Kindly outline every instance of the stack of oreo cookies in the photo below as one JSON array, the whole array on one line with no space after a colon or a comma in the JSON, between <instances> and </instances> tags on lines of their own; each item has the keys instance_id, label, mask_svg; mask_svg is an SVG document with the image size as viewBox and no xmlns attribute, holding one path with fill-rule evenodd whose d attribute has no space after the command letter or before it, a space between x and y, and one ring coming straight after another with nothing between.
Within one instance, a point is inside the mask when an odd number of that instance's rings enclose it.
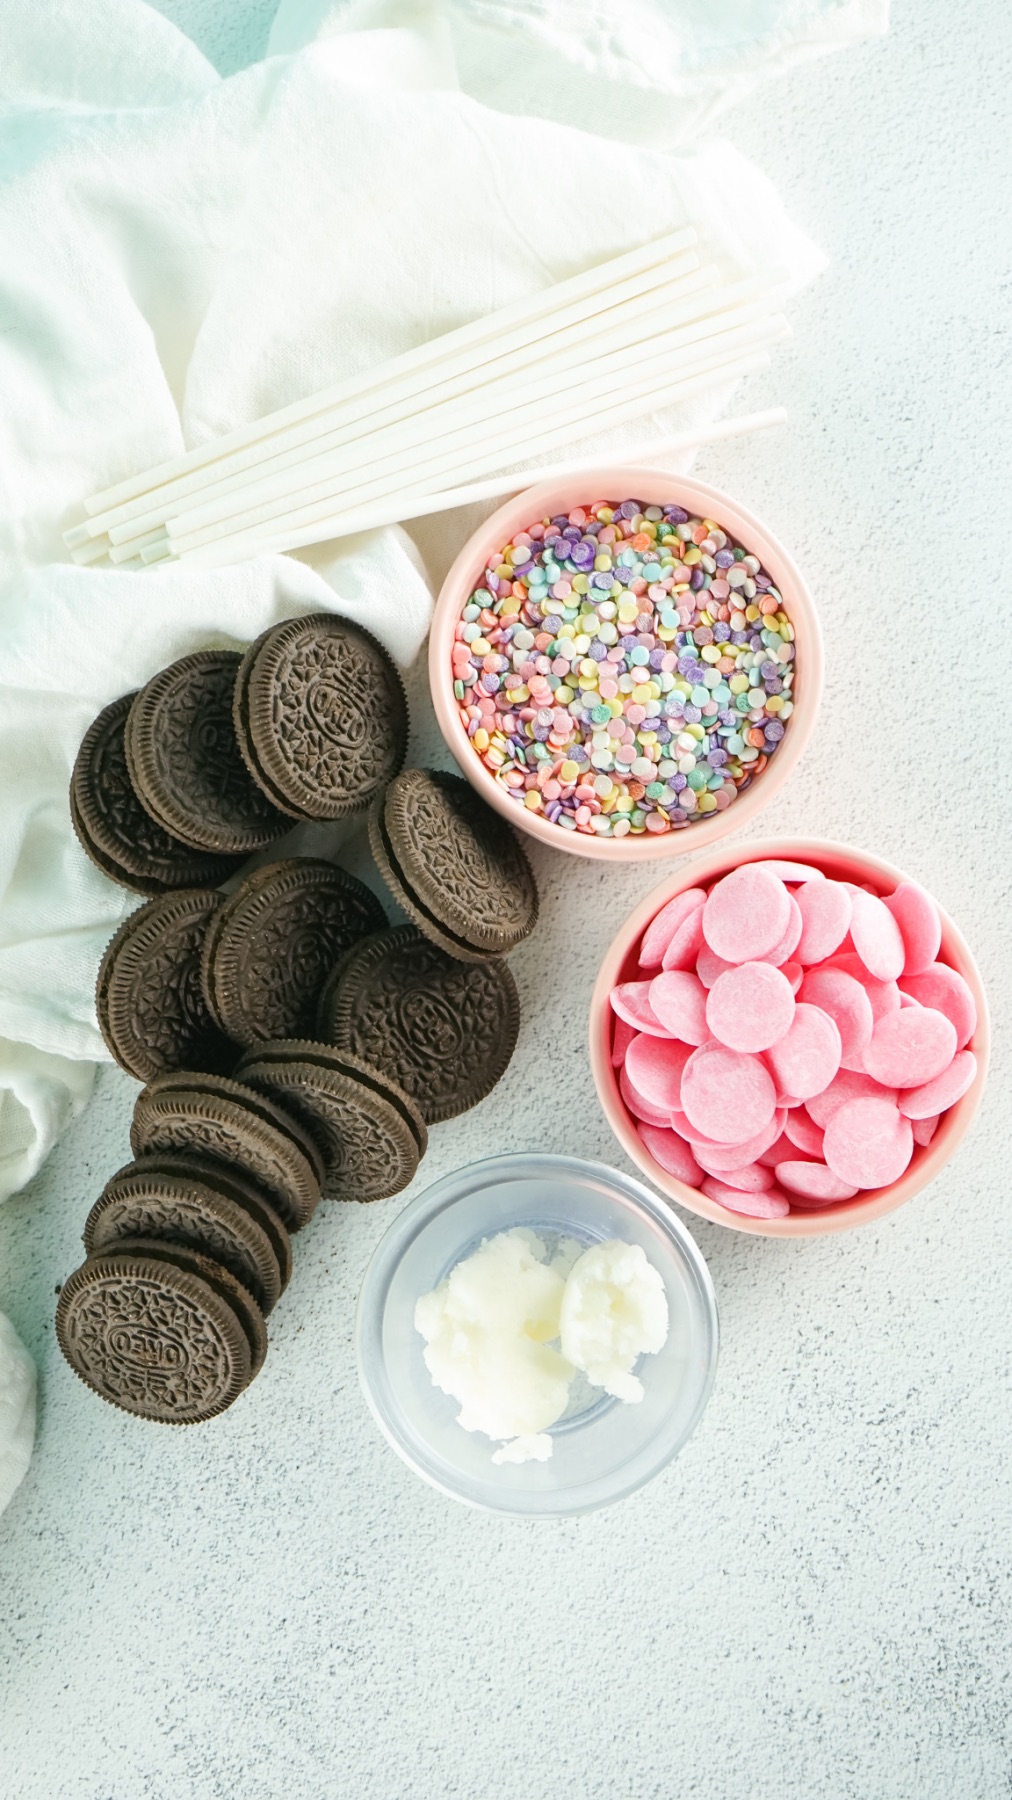
<instances>
[{"instance_id":1,"label":"stack of oreo cookies","mask_svg":"<svg viewBox=\"0 0 1012 1800\"><path fill-rule=\"evenodd\" d=\"M97 987L98 1020L113 1057L145 1086L136 1104L131 1140L134 1159L111 1178L85 1223L86 1262L62 1286L56 1320L60 1345L75 1371L102 1396L140 1416L177 1424L205 1420L231 1404L264 1363L267 1317L291 1276L291 1235L308 1222L319 1199L380 1200L409 1184L425 1151L428 1127L473 1107L501 1078L517 1041L520 1002L505 956L533 930L539 903L531 869L510 828L457 776L417 769L402 772L408 719L398 676L382 648L357 627L325 614L274 627L244 655L209 650L183 659L102 713L83 741L71 787L71 813L83 846L107 875L151 897L121 927L105 952ZM291 856L238 877L240 861L286 832L292 820L331 820L368 808L370 842L381 876L412 923L390 926L373 890L326 859Z\"/></svg>"}]
</instances>

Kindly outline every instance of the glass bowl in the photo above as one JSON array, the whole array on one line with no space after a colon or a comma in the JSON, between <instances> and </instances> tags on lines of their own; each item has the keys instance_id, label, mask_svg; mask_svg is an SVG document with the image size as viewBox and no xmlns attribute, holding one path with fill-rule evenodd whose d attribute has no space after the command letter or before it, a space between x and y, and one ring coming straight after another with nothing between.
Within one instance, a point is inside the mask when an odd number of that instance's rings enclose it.
<instances>
[{"instance_id":1,"label":"glass bowl","mask_svg":"<svg viewBox=\"0 0 1012 1800\"><path fill-rule=\"evenodd\" d=\"M356 1315L356 1342L359 1372L365 1397L382 1431L402 1459L424 1480L456 1500L495 1513L527 1518L571 1516L609 1505L642 1487L680 1451L703 1412L714 1380L718 1341L717 1308L709 1272L695 1242L667 1205L637 1180L602 1165L563 1156L516 1153L471 1164L443 1178L408 1205L381 1240L366 1273ZM493 1464L494 1441L457 1424L458 1404L434 1386L423 1359L423 1340L414 1327L415 1303L490 1235L518 1226L574 1238L587 1245L613 1238L640 1245L664 1281L670 1320L668 1341L659 1353L640 1357L636 1370L646 1392L639 1404L625 1404L595 1390L583 1410L573 1410L551 1428L553 1454L546 1463Z\"/></svg>"}]
</instances>

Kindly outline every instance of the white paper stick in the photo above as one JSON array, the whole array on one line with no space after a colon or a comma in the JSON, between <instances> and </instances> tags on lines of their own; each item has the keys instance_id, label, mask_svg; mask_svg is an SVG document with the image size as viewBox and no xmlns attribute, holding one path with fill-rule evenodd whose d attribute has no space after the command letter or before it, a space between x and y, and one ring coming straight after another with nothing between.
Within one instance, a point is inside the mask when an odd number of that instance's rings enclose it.
<instances>
[{"instance_id":1,"label":"white paper stick","mask_svg":"<svg viewBox=\"0 0 1012 1800\"><path fill-rule=\"evenodd\" d=\"M489 393L488 412L506 381L528 371L557 366L564 355L571 365L595 353L595 345L607 349L638 332L644 338L663 323L692 322L730 309L731 305L776 292L775 283L754 278L720 289L718 271L711 266L641 293L628 300L553 332L550 336L499 355L479 369L467 368L454 379L440 379L437 389L405 396L349 420L344 413L329 416L340 421L308 442L303 431L293 434L298 440L253 463L246 452L237 460L245 466L213 479L217 466L148 497L152 504L145 513L126 506L91 523L108 529L114 542L175 517L182 517L287 469L298 469L317 457L348 445L352 465L372 455L409 419L434 419L454 397ZM269 442L280 446L285 440L279 437Z\"/></svg>"},{"instance_id":2,"label":"white paper stick","mask_svg":"<svg viewBox=\"0 0 1012 1800\"><path fill-rule=\"evenodd\" d=\"M604 338L596 355L580 343L571 347L544 369L514 377L507 382L481 388L453 402L416 415L373 442L373 453L364 458L358 444L317 456L168 519L169 538L180 541L212 524L235 518L260 505L280 506L287 499L309 501L316 495L340 491L340 482L366 466L377 475L414 447L428 455L437 454L445 444L462 442L460 434L469 427L496 429L523 405L547 406L557 394L571 386L571 371L592 369L595 377L635 370L652 356L660 363L671 350L706 344L736 327L769 319L772 315L768 302L762 298L685 324L667 322L644 339L641 321L629 326L629 337L617 333L614 343Z\"/></svg>"},{"instance_id":3,"label":"white paper stick","mask_svg":"<svg viewBox=\"0 0 1012 1800\"><path fill-rule=\"evenodd\" d=\"M183 554L178 560L186 566L215 567L271 551L292 550L417 516L434 491L431 481L428 487L407 491L298 526L288 523L283 533L238 534ZM538 444L539 453L547 453L598 427L615 427L641 415L647 410L687 399L717 386L769 368L770 358L767 352L755 352L675 384L644 399L641 395L604 412L600 407L573 426L546 432ZM535 479L547 478L549 470L533 471ZM522 483L526 477L513 474L509 481ZM471 472L481 474L480 467Z\"/></svg>"},{"instance_id":4,"label":"white paper stick","mask_svg":"<svg viewBox=\"0 0 1012 1800\"><path fill-rule=\"evenodd\" d=\"M782 314L734 326L704 343L679 347L676 334L669 340L653 340L644 354L638 349L630 360L625 354L603 359L553 408L553 422L564 428L573 417L584 418L590 408L635 392L649 398L652 384L659 387L677 377L688 378L759 343L772 342L788 328ZM304 489L300 505L293 509L291 495L261 503L230 521L231 529L218 523L186 533L169 525L169 543L176 554L220 536L259 527L274 518L308 522L343 505L380 495L417 464L419 452L414 444L388 458L363 481L330 476ZM536 390L521 406L504 411L485 432L470 421L435 444L424 460L431 476L445 475L448 483L463 479L472 471L475 454L480 453L489 471L508 460L500 451L500 443L538 454L544 419L544 397Z\"/></svg>"},{"instance_id":5,"label":"white paper stick","mask_svg":"<svg viewBox=\"0 0 1012 1800\"><path fill-rule=\"evenodd\" d=\"M92 532L133 522L137 528L147 528L156 516L164 518L185 497L201 493L213 482L254 469L284 451L310 445L337 429L345 442L373 431L378 414L391 420L425 403L423 396L463 390L480 382L486 369L510 355L518 364L544 354L543 343L554 347L562 333L651 294L691 292L719 281L718 271L711 266L703 274L695 251L688 250L599 291L478 345L466 345L452 355L430 358L418 369L394 375L400 358L374 368L368 391L337 406L323 407L308 418L283 427L271 424L282 415L269 415L256 441L213 460L93 518L84 528Z\"/></svg>"},{"instance_id":6,"label":"white paper stick","mask_svg":"<svg viewBox=\"0 0 1012 1800\"><path fill-rule=\"evenodd\" d=\"M383 366L388 380L395 372L406 372L447 354L453 349L488 341L525 320L536 320L578 298L596 293L641 270L655 266L697 242L693 229L683 228L579 274L407 352ZM84 503L91 516L102 512L254 440L267 429L274 430L369 390L375 383L377 371L369 371L327 388L224 437L104 490Z\"/></svg>"},{"instance_id":7,"label":"white paper stick","mask_svg":"<svg viewBox=\"0 0 1012 1800\"><path fill-rule=\"evenodd\" d=\"M104 537L99 540L90 540L84 544L78 545L71 549L72 560L78 565L86 566L95 562L108 555L110 547L108 540Z\"/></svg>"}]
</instances>

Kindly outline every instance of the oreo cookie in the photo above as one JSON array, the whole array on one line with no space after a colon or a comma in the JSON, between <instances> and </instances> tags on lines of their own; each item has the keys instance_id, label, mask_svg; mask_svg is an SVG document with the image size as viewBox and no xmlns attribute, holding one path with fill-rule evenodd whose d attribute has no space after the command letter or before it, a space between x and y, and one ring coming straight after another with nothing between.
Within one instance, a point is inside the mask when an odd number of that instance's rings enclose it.
<instances>
[{"instance_id":1,"label":"oreo cookie","mask_svg":"<svg viewBox=\"0 0 1012 1800\"><path fill-rule=\"evenodd\" d=\"M309 1221L319 1200L324 1162L310 1134L292 1115L261 1094L234 1081L189 1070L166 1073L145 1087L135 1102L130 1143L135 1157L178 1155L198 1160L207 1166L236 1172L250 1179L275 1209L289 1232L297 1231Z\"/></svg>"},{"instance_id":2,"label":"oreo cookie","mask_svg":"<svg viewBox=\"0 0 1012 1800\"><path fill-rule=\"evenodd\" d=\"M103 709L84 736L76 758L70 786L70 813L76 834L87 855L112 881L148 897L189 885L213 885L225 879L237 865L236 857L193 849L161 827L142 804L131 782L124 743L126 720L135 695L127 694Z\"/></svg>"},{"instance_id":3,"label":"oreo cookie","mask_svg":"<svg viewBox=\"0 0 1012 1800\"><path fill-rule=\"evenodd\" d=\"M364 810L403 765L408 737L408 708L399 674L385 649L362 627L328 612L287 621L268 630L252 644L243 659L235 685L234 726L241 753L252 776L281 811L296 819L336 820Z\"/></svg>"},{"instance_id":4,"label":"oreo cookie","mask_svg":"<svg viewBox=\"0 0 1012 1800\"><path fill-rule=\"evenodd\" d=\"M103 1398L131 1414L157 1422L183 1425L207 1420L229 1407L258 1374L267 1352L267 1335L262 1313L244 1285L212 1259L185 1248L153 1239L121 1239L77 1268L62 1286L56 1312L56 1334L62 1353L79 1377Z\"/></svg>"},{"instance_id":5,"label":"oreo cookie","mask_svg":"<svg viewBox=\"0 0 1012 1800\"><path fill-rule=\"evenodd\" d=\"M304 1037L313 1030L321 986L337 960L356 942L386 923L381 904L363 883L329 862L302 857L254 870L218 911L205 941L202 962L202 987L211 1014L228 1035L247 1047L279 1037Z\"/></svg>"},{"instance_id":6,"label":"oreo cookie","mask_svg":"<svg viewBox=\"0 0 1012 1800\"><path fill-rule=\"evenodd\" d=\"M236 1077L292 1111L313 1135L325 1161L324 1198L364 1201L385 1198L400 1191L412 1180L427 1143L426 1125L414 1102L396 1083L355 1056L314 1042L284 1040L261 1045L243 1058L236 1071Z\"/></svg>"},{"instance_id":7,"label":"oreo cookie","mask_svg":"<svg viewBox=\"0 0 1012 1800\"><path fill-rule=\"evenodd\" d=\"M108 1049L122 1068L142 1082L150 1081L166 1070L177 1068L227 1072L235 1062L237 1049L218 1028L208 1012L200 984L200 963L205 931L225 897L205 889L183 889L149 901L123 922L108 946L100 966L96 996L98 1022Z\"/></svg>"},{"instance_id":8,"label":"oreo cookie","mask_svg":"<svg viewBox=\"0 0 1012 1800\"><path fill-rule=\"evenodd\" d=\"M510 1062L519 1032L520 1010L515 981L503 958L468 963L451 956L410 924L379 932L351 949L336 967L323 992L318 1015L319 1037L339 1050L348 1052L393 1078L414 1101L428 1126L466 1112L491 1092Z\"/></svg>"},{"instance_id":9,"label":"oreo cookie","mask_svg":"<svg viewBox=\"0 0 1012 1800\"><path fill-rule=\"evenodd\" d=\"M185 656L161 671L135 696L126 721L125 748L131 780L141 802L162 828L189 846L241 858L273 842L291 827L249 774L236 742L232 719L233 690L241 658L237 652L210 649Z\"/></svg>"},{"instance_id":10,"label":"oreo cookie","mask_svg":"<svg viewBox=\"0 0 1012 1800\"><path fill-rule=\"evenodd\" d=\"M125 1238L148 1238L182 1245L212 1258L243 1283L267 1317L291 1276L291 1243L280 1217L253 1185L238 1174L184 1157L152 1156L126 1165L112 1176L88 1216L82 1237L89 1255Z\"/></svg>"},{"instance_id":11,"label":"oreo cookie","mask_svg":"<svg viewBox=\"0 0 1012 1800\"><path fill-rule=\"evenodd\" d=\"M370 843L376 861L391 891L422 932L450 955L466 961L481 961L513 950L532 932L538 917L538 891L528 859L507 823L486 805L463 778L437 770L409 769L397 777L373 806L369 820Z\"/></svg>"}]
</instances>

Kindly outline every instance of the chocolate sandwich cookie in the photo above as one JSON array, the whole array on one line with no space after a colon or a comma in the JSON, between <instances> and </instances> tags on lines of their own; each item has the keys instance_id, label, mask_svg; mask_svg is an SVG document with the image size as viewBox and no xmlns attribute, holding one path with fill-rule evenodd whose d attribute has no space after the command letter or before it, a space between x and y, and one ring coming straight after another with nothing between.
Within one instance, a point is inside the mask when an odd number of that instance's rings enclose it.
<instances>
[{"instance_id":1,"label":"chocolate sandwich cookie","mask_svg":"<svg viewBox=\"0 0 1012 1800\"><path fill-rule=\"evenodd\" d=\"M291 620L271 628L253 643L243 659L235 687L234 729L248 769L277 807L294 818L332 821L365 809L403 764L408 736L407 704L398 671L384 648L362 627L328 612Z\"/></svg>"},{"instance_id":2,"label":"chocolate sandwich cookie","mask_svg":"<svg viewBox=\"0 0 1012 1800\"><path fill-rule=\"evenodd\" d=\"M202 960L202 986L210 1011L226 1033L247 1047L276 1038L305 1036L313 1030L321 986L335 963L352 944L387 923L380 903L363 883L329 862L301 857L256 869L224 903L207 934Z\"/></svg>"},{"instance_id":3,"label":"chocolate sandwich cookie","mask_svg":"<svg viewBox=\"0 0 1012 1800\"><path fill-rule=\"evenodd\" d=\"M375 860L394 895L422 932L450 955L476 962L512 950L533 931L538 915L538 894L530 863L509 826L458 776L435 770L408 769L396 778L374 805L369 820L370 841Z\"/></svg>"},{"instance_id":4,"label":"chocolate sandwich cookie","mask_svg":"<svg viewBox=\"0 0 1012 1800\"><path fill-rule=\"evenodd\" d=\"M245 1055L236 1072L238 1078L294 1112L313 1134L327 1166L323 1190L324 1198L363 1201L384 1198L398 1192L411 1181L427 1143L426 1125L413 1101L396 1083L351 1054L312 1042L284 1040L262 1045Z\"/></svg>"},{"instance_id":5,"label":"chocolate sandwich cookie","mask_svg":"<svg viewBox=\"0 0 1012 1800\"><path fill-rule=\"evenodd\" d=\"M183 889L150 901L125 920L111 941L100 965L96 995L98 1022L108 1048L121 1067L141 1081L150 1081L167 1069L180 1068L224 1072L232 1067L238 1051L216 1026L207 1009L200 983L200 958L206 928L223 900L222 894L202 889Z\"/></svg>"},{"instance_id":6,"label":"chocolate sandwich cookie","mask_svg":"<svg viewBox=\"0 0 1012 1800\"><path fill-rule=\"evenodd\" d=\"M82 1239L89 1255L123 1238L148 1238L182 1245L214 1259L244 1284L266 1317L287 1285L291 1272L291 1244L282 1220L254 1186L237 1173L184 1157L154 1156L126 1165L112 1176L88 1216Z\"/></svg>"},{"instance_id":7,"label":"chocolate sandwich cookie","mask_svg":"<svg viewBox=\"0 0 1012 1800\"><path fill-rule=\"evenodd\" d=\"M210 650L187 655L160 672L135 696L128 714L124 742L131 781L144 806L167 832L199 849L241 858L281 837L291 826L249 774L236 742L232 719L233 688L241 659L237 652Z\"/></svg>"},{"instance_id":8,"label":"chocolate sandwich cookie","mask_svg":"<svg viewBox=\"0 0 1012 1800\"><path fill-rule=\"evenodd\" d=\"M237 865L237 858L193 849L162 828L141 803L130 779L124 743L125 724L134 696L128 693L102 710L85 735L76 758L70 788L70 813L76 834L87 855L112 880L143 895L155 895L187 885L213 885L225 879Z\"/></svg>"},{"instance_id":9,"label":"chocolate sandwich cookie","mask_svg":"<svg viewBox=\"0 0 1012 1800\"><path fill-rule=\"evenodd\" d=\"M132 1414L157 1422L183 1425L208 1419L230 1406L258 1373L266 1356L267 1336L262 1314L243 1284L213 1260L183 1247L146 1239L122 1239L87 1260L63 1285L57 1306L56 1332L61 1351L77 1375L100 1396Z\"/></svg>"},{"instance_id":10,"label":"chocolate sandwich cookie","mask_svg":"<svg viewBox=\"0 0 1012 1800\"><path fill-rule=\"evenodd\" d=\"M142 1090L135 1103L130 1145L135 1157L181 1155L248 1176L274 1208L290 1233L308 1223L320 1198L324 1162L311 1136L297 1120L263 1095L226 1078L189 1071L173 1071L159 1077Z\"/></svg>"},{"instance_id":11,"label":"chocolate sandwich cookie","mask_svg":"<svg viewBox=\"0 0 1012 1800\"><path fill-rule=\"evenodd\" d=\"M390 1075L415 1102L428 1125L456 1117L486 1097L504 1073L516 1044L521 1016L515 981L504 959L466 963L448 954L410 924L380 932L353 947L336 967L322 994L318 1027L320 1038Z\"/></svg>"}]
</instances>

